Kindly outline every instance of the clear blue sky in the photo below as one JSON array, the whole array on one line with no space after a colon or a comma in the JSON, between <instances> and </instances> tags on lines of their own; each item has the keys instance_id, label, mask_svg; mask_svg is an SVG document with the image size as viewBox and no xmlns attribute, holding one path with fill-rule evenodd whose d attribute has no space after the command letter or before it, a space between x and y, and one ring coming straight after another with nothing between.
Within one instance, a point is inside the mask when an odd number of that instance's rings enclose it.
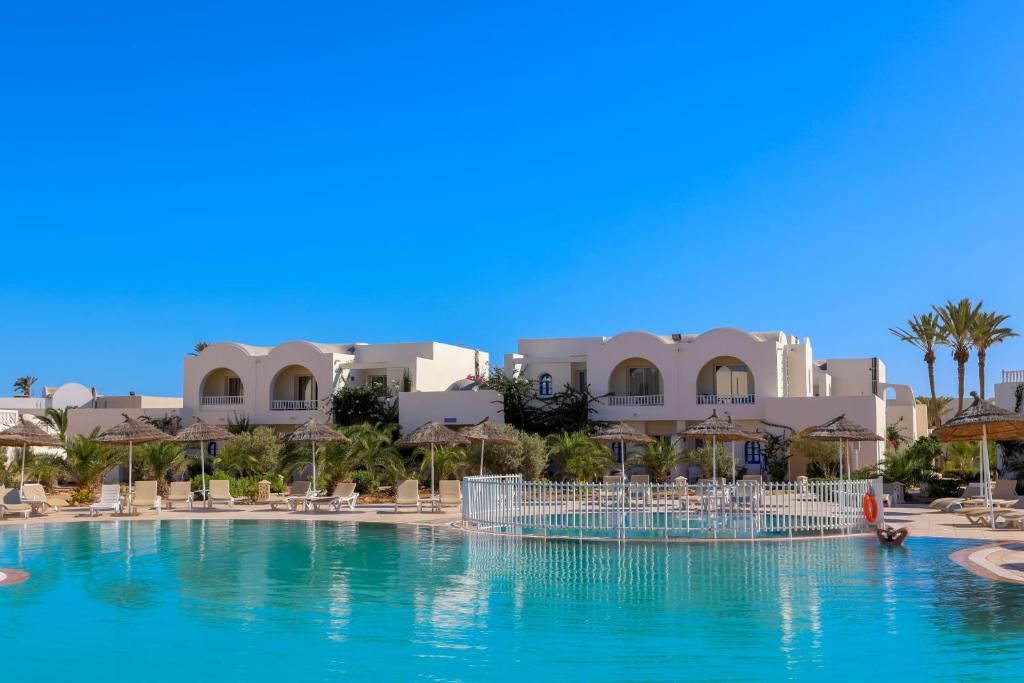
<instances>
[{"instance_id":1,"label":"clear blue sky","mask_svg":"<svg viewBox=\"0 0 1024 683\"><path fill-rule=\"evenodd\" d=\"M676 3L377 3L234 3L8 3L0 28L0 239L6 256L0 286L6 309L0 350L0 391L26 372L49 384L78 380L106 392L180 393L183 356L198 339L272 344L291 339L384 342L434 339L481 347L496 356L514 350L518 337L600 335L640 328L664 334L730 326L810 336L818 358L881 355L892 379L927 388L919 353L891 337L886 328L949 297L980 297L1024 328L1020 267L1024 243L1024 4L1016 2L860 3L845 9L759 3L718 9ZM1014 340L991 352L990 377L1004 367L1024 367L1024 341ZM944 352L939 390L953 392L955 370Z\"/></svg>"}]
</instances>

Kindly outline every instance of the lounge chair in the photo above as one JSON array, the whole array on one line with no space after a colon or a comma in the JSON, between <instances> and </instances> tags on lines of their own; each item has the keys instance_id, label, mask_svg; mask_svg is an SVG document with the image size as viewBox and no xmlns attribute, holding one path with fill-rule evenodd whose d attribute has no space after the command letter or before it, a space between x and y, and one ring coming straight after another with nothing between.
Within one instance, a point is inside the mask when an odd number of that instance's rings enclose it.
<instances>
[{"instance_id":1,"label":"lounge chair","mask_svg":"<svg viewBox=\"0 0 1024 683\"><path fill-rule=\"evenodd\" d=\"M4 519L6 515L17 514L22 514L25 518L29 517L32 511L32 505L21 502L20 494L17 489L5 488L0 488L0 520Z\"/></svg>"},{"instance_id":2,"label":"lounge chair","mask_svg":"<svg viewBox=\"0 0 1024 683\"><path fill-rule=\"evenodd\" d=\"M1011 507L1015 505L1020 498L1016 492L1017 481L1013 479L996 480L992 493L993 503L1002 507Z\"/></svg>"},{"instance_id":3,"label":"lounge chair","mask_svg":"<svg viewBox=\"0 0 1024 683\"><path fill-rule=\"evenodd\" d=\"M651 502L652 500L649 475L644 474L642 475L631 475L629 480L628 491L629 500L632 502Z\"/></svg>"},{"instance_id":4,"label":"lounge chair","mask_svg":"<svg viewBox=\"0 0 1024 683\"><path fill-rule=\"evenodd\" d=\"M994 505L991 509L983 505L976 505L964 507L955 512L965 516L973 524L981 526L989 526L991 522L991 513L995 513L997 526L1002 522L1004 527L1009 522L1024 518L1024 498L1020 498L1008 506L1000 506Z\"/></svg>"},{"instance_id":5,"label":"lounge chair","mask_svg":"<svg viewBox=\"0 0 1024 683\"><path fill-rule=\"evenodd\" d=\"M155 509L159 516L161 508L161 497L157 494L157 481L137 481L134 485L134 492L129 496L128 503L128 514L138 514L140 509Z\"/></svg>"},{"instance_id":6,"label":"lounge chair","mask_svg":"<svg viewBox=\"0 0 1024 683\"><path fill-rule=\"evenodd\" d=\"M398 483L395 488L395 496L394 511L397 513L400 507L415 507L419 513L421 506L418 491L419 484L417 480L413 479L407 479Z\"/></svg>"},{"instance_id":7,"label":"lounge chair","mask_svg":"<svg viewBox=\"0 0 1024 683\"><path fill-rule=\"evenodd\" d=\"M173 509L174 503L182 503L190 510L193 508L194 498L191 488L191 482L187 481L181 481L179 482L171 482L168 495L162 499L168 509Z\"/></svg>"},{"instance_id":8,"label":"lounge chair","mask_svg":"<svg viewBox=\"0 0 1024 683\"><path fill-rule=\"evenodd\" d=\"M51 501L42 484L38 483L24 485L23 494L20 502L30 505L35 513L44 514L48 508L55 512L59 512L59 506Z\"/></svg>"},{"instance_id":9,"label":"lounge chair","mask_svg":"<svg viewBox=\"0 0 1024 683\"><path fill-rule=\"evenodd\" d=\"M443 480L439 482L439 504L441 508L448 506L459 506L462 504L461 483L459 480Z\"/></svg>"},{"instance_id":10,"label":"lounge chair","mask_svg":"<svg viewBox=\"0 0 1024 683\"><path fill-rule=\"evenodd\" d=\"M286 503L289 509L293 511L297 509L300 505L304 508L309 497L311 482L300 480L291 483L288 495L282 500L270 502L271 507L276 510L276 505L282 503Z\"/></svg>"},{"instance_id":11,"label":"lounge chair","mask_svg":"<svg viewBox=\"0 0 1024 683\"><path fill-rule=\"evenodd\" d=\"M110 511L119 514L122 509L123 500L120 491L120 484L109 484L102 486L101 491L100 500L89 507L90 515L95 517L104 511Z\"/></svg>"},{"instance_id":12,"label":"lounge chair","mask_svg":"<svg viewBox=\"0 0 1024 683\"><path fill-rule=\"evenodd\" d=\"M212 508L215 503L226 503L232 508L239 499L232 496L230 492L230 484L229 480L222 480L208 480L209 490L205 502L205 507Z\"/></svg>"},{"instance_id":13,"label":"lounge chair","mask_svg":"<svg viewBox=\"0 0 1024 683\"><path fill-rule=\"evenodd\" d=\"M962 496L938 498L929 503L929 508L947 511L953 511L963 506L963 503L969 500L975 500L981 497L981 484L976 482L968 484Z\"/></svg>"},{"instance_id":14,"label":"lounge chair","mask_svg":"<svg viewBox=\"0 0 1024 683\"><path fill-rule=\"evenodd\" d=\"M350 510L355 510L355 505L360 495L354 491L356 484L351 482L343 482L336 485L332 495L328 496L319 496L307 498L305 502L308 508L310 505L315 511L319 511L320 505L330 505L336 512L340 512L343 505L348 505Z\"/></svg>"}]
</instances>

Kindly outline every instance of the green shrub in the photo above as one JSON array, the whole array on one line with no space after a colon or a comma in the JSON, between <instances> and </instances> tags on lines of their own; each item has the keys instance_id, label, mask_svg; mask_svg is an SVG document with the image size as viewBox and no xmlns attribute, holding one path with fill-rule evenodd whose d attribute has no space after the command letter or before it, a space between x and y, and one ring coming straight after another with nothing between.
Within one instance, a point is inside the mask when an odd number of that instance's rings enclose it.
<instances>
[{"instance_id":1,"label":"green shrub","mask_svg":"<svg viewBox=\"0 0 1024 683\"><path fill-rule=\"evenodd\" d=\"M928 481L926 485L927 487L925 494L929 497L934 498L955 497L959 495L961 488L961 484L959 480L954 478L941 478L937 477Z\"/></svg>"},{"instance_id":2,"label":"green shrub","mask_svg":"<svg viewBox=\"0 0 1024 683\"><path fill-rule=\"evenodd\" d=\"M72 491L69 497L70 504L76 506L85 505L94 502L95 498L94 494L91 488L82 487Z\"/></svg>"},{"instance_id":3,"label":"green shrub","mask_svg":"<svg viewBox=\"0 0 1024 683\"><path fill-rule=\"evenodd\" d=\"M366 470L356 470L349 475L351 479L356 485L356 491L361 494L376 493L380 484L374 473Z\"/></svg>"}]
</instances>

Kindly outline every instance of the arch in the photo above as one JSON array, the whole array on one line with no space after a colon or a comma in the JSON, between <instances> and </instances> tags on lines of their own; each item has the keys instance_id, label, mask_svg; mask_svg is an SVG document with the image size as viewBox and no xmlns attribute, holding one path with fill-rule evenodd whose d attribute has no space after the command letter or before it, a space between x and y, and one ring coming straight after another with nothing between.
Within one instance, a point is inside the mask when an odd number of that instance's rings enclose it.
<instances>
[{"instance_id":1,"label":"arch","mask_svg":"<svg viewBox=\"0 0 1024 683\"><path fill-rule=\"evenodd\" d=\"M553 395L553 379L551 373L542 373L538 379L538 396L543 397L549 397Z\"/></svg>"},{"instance_id":2,"label":"arch","mask_svg":"<svg viewBox=\"0 0 1024 683\"><path fill-rule=\"evenodd\" d=\"M316 410L319 406L318 386L314 373L305 366L297 364L292 364L283 367L274 375L270 387L270 404L271 410Z\"/></svg>"},{"instance_id":3,"label":"arch","mask_svg":"<svg viewBox=\"0 0 1024 683\"><path fill-rule=\"evenodd\" d=\"M238 373L228 367L218 367L207 372L200 383L200 402L202 406L239 405L244 402L244 385Z\"/></svg>"},{"instance_id":4,"label":"arch","mask_svg":"<svg viewBox=\"0 0 1024 683\"><path fill-rule=\"evenodd\" d=\"M894 401L897 397L897 390L893 387L889 386L884 388L883 393L883 399L886 401Z\"/></svg>"},{"instance_id":5,"label":"arch","mask_svg":"<svg viewBox=\"0 0 1024 683\"><path fill-rule=\"evenodd\" d=\"M612 369L608 381L610 405L662 405L664 401L664 378L658 366L648 359L641 357L632 357L621 361Z\"/></svg>"},{"instance_id":6,"label":"arch","mask_svg":"<svg viewBox=\"0 0 1024 683\"><path fill-rule=\"evenodd\" d=\"M706 362L697 374L696 391L698 404L754 404L756 394L754 376L747 363L736 356L717 356Z\"/></svg>"}]
</instances>

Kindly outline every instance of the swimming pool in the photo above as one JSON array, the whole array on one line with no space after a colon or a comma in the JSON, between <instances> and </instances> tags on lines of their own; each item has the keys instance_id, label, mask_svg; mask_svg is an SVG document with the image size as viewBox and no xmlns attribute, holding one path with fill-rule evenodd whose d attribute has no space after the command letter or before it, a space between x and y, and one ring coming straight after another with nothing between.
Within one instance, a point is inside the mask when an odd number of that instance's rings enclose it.
<instances>
[{"instance_id":1,"label":"swimming pool","mask_svg":"<svg viewBox=\"0 0 1024 683\"><path fill-rule=\"evenodd\" d=\"M903 549L888 549L865 537L762 543L587 543L509 538L442 528L325 522L206 521L0 525L0 567L19 567L32 573L25 583L0 587L0 646L5 680L188 678L225 681L366 679L503 680L528 676L574 680L823 680L863 673L887 678L1019 680L1024 658L1024 588L976 578L946 557L964 543L912 537Z\"/></svg>"}]
</instances>

